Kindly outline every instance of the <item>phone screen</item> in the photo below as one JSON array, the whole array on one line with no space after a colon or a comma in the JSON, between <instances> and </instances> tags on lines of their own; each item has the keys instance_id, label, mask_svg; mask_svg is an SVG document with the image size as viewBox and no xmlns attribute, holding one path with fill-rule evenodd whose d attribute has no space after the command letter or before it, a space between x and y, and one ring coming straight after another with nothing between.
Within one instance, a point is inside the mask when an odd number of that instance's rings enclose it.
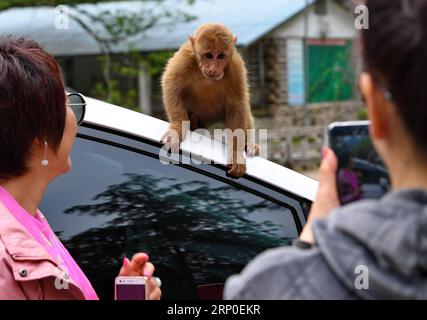
<instances>
[{"instance_id":1,"label":"phone screen","mask_svg":"<svg viewBox=\"0 0 427 320\"><path fill-rule=\"evenodd\" d=\"M146 300L146 291L145 284L116 284L116 300Z\"/></svg>"},{"instance_id":2,"label":"phone screen","mask_svg":"<svg viewBox=\"0 0 427 320\"><path fill-rule=\"evenodd\" d=\"M336 154L338 161L337 183L339 196L341 204L345 204L364 199L377 199L381 197L390 190L390 179L386 168L383 162L373 147L369 134L369 124L364 125L337 125L332 128L329 135L330 145Z\"/></svg>"}]
</instances>

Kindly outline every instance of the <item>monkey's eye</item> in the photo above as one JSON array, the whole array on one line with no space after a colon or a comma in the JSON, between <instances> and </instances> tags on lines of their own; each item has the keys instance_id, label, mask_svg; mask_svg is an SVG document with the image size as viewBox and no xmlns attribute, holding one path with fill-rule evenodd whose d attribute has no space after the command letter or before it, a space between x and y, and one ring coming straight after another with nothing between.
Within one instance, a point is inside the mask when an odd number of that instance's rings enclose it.
<instances>
[{"instance_id":1,"label":"monkey's eye","mask_svg":"<svg viewBox=\"0 0 427 320\"><path fill-rule=\"evenodd\" d=\"M225 58L225 54L222 53L218 55L218 59L223 60Z\"/></svg>"},{"instance_id":2,"label":"monkey's eye","mask_svg":"<svg viewBox=\"0 0 427 320\"><path fill-rule=\"evenodd\" d=\"M209 60L213 59L213 54L211 53L206 53L205 55L206 59L210 59Z\"/></svg>"}]
</instances>

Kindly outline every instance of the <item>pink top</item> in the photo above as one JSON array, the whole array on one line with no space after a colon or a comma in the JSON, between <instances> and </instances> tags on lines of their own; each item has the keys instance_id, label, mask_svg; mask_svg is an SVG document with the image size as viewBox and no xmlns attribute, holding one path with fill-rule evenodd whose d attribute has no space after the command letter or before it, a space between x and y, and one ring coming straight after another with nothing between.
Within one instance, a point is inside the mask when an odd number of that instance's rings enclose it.
<instances>
[{"instance_id":1,"label":"pink top","mask_svg":"<svg viewBox=\"0 0 427 320\"><path fill-rule=\"evenodd\" d=\"M42 213L38 209L35 217L25 211L13 197L4 188L0 186L0 200L4 205L12 214L16 220L20 222L34 239L48 252L52 259L57 262L58 266L63 270L67 272L70 278L80 287L84 294L86 300L99 300L97 295L91 284L83 272L63 245L54 233Z\"/></svg>"}]
</instances>

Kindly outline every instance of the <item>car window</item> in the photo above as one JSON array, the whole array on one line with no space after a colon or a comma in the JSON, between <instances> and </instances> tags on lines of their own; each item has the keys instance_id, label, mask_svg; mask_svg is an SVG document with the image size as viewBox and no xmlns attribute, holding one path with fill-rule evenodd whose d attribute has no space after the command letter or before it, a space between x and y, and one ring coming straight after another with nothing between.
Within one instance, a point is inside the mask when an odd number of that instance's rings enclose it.
<instances>
[{"instance_id":1,"label":"car window","mask_svg":"<svg viewBox=\"0 0 427 320\"><path fill-rule=\"evenodd\" d=\"M292 211L284 206L199 172L177 165L164 165L156 158L119 147L84 139L77 138L72 153L73 168L72 172L59 178L50 185L41 207L53 228L90 279L100 296L109 299L113 297L113 280L125 255L130 258L133 253L141 251L148 253L156 267L156 274L162 279L164 298L169 299L186 299L197 298L197 286L224 282L227 277L238 272L257 254L268 248L289 244L298 234Z\"/></svg>"}]
</instances>

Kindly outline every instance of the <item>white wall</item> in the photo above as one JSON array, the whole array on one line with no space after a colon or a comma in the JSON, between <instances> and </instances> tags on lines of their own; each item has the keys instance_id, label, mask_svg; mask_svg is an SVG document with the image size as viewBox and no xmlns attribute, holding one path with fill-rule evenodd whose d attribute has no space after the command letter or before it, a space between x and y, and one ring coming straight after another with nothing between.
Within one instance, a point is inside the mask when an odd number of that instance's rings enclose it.
<instances>
[{"instance_id":1,"label":"white wall","mask_svg":"<svg viewBox=\"0 0 427 320\"><path fill-rule=\"evenodd\" d=\"M357 31L354 27L354 19L353 15L338 4L332 0L327 0L327 15L317 15L315 12L315 5L312 5L309 10L308 19L308 38L322 38L322 30L325 31L326 38L333 39L354 39L357 35ZM304 37L304 12L300 13L275 30L270 33L270 36L284 38L295 37L300 38Z\"/></svg>"}]
</instances>

